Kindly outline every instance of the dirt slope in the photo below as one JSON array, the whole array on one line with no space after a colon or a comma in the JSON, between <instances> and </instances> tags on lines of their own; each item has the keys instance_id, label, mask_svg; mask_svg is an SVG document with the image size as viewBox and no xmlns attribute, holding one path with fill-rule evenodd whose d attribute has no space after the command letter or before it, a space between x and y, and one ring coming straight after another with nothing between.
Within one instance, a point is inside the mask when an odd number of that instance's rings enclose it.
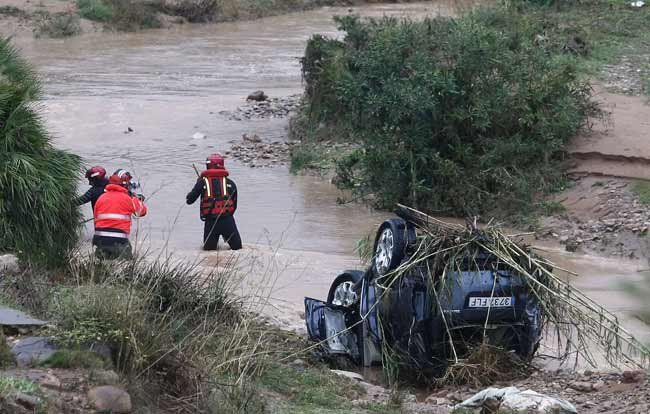
<instances>
[{"instance_id":1,"label":"dirt slope","mask_svg":"<svg viewBox=\"0 0 650 414\"><path fill-rule=\"evenodd\" d=\"M611 93L597 86L596 91L596 98L607 115L603 120L595 120L592 130L576 137L567 150L575 160L575 164L571 171L577 174L589 174L628 178L650 179L650 108L646 97L624 95Z\"/></svg>"}]
</instances>

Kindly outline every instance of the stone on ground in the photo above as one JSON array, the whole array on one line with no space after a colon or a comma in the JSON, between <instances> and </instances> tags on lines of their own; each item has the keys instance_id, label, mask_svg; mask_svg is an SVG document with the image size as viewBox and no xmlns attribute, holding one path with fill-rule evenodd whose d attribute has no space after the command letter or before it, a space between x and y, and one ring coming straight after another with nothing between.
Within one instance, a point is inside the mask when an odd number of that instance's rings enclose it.
<instances>
[{"instance_id":1,"label":"stone on ground","mask_svg":"<svg viewBox=\"0 0 650 414\"><path fill-rule=\"evenodd\" d=\"M115 371L111 370L100 370L92 373L91 380L98 384L105 385L115 385L119 384L120 380L119 375Z\"/></svg>"},{"instance_id":2,"label":"stone on ground","mask_svg":"<svg viewBox=\"0 0 650 414\"><path fill-rule=\"evenodd\" d=\"M2 254L0 257L0 275L7 274L16 274L20 272L19 261L17 257L11 254Z\"/></svg>"},{"instance_id":3,"label":"stone on ground","mask_svg":"<svg viewBox=\"0 0 650 414\"><path fill-rule=\"evenodd\" d=\"M260 101L264 101L269 97L263 92L265 91L258 90L248 95L247 100Z\"/></svg>"},{"instance_id":4,"label":"stone on ground","mask_svg":"<svg viewBox=\"0 0 650 414\"><path fill-rule=\"evenodd\" d=\"M132 412L132 405L130 395L125 391L113 386L100 386L92 388L88 392L88 399L91 405L97 410L102 411L109 412L113 414L127 414Z\"/></svg>"},{"instance_id":5,"label":"stone on ground","mask_svg":"<svg viewBox=\"0 0 650 414\"><path fill-rule=\"evenodd\" d=\"M0 325L5 326L19 327L24 326L41 326L47 324L44 321L33 318L25 313L21 311L2 306L0 306Z\"/></svg>"},{"instance_id":6,"label":"stone on ground","mask_svg":"<svg viewBox=\"0 0 650 414\"><path fill-rule=\"evenodd\" d=\"M16 362L19 367L24 367L36 363L43 362L56 352L58 348L50 342L50 337L34 336L32 337L25 337L20 339L13 345L11 351L14 355Z\"/></svg>"}]
</instances>

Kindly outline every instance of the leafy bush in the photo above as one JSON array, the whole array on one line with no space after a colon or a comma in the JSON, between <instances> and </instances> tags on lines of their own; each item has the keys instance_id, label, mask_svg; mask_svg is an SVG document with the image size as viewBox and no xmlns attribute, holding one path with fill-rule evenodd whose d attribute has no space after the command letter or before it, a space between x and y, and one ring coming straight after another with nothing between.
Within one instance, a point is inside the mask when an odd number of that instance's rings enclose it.
<instances>
[{"instance_id":1,"label":"leafy bush","mask_svg":"<svg viewBox=\"0 0 650 414\"><path fill-rule=\"evenodd\" d=\"M51 264L59 264L65 261L69 249L75 245L78 237L79 212L73 204L80 165L80 160L76 155L54 148L41 119L37 102L41 92L39 79L30 66L22 60L7 39L0 38L0 251L15 251L39 261Z\"/></svg>"},{"instance_id":2,"label":"leafy bush","mask_svg":"<svg viewBox=\"0 0 650 414\"><path fill-rule=\"evenodd\" d=\"M76 2L79 14L83 17L90 20L102 22L108 22L114 17L114 11L111 5L102 0L78 0Z\"/></svg>"},{"instance_id":3,"label":"leafy bush","mask_svg":"<svg viewBox=\"0 0 650 414\"><path fill-rule=\"evenodd\" d=\"M53 14L47 13L40 14L40 17L37 22L34 30L34 34L37 38L45 36L53 38L60 38L73 36L78 34L81 32L80 19L76 14L69 12L62 12Z\"/></svg>"},{"instance_id":4,"label":"leafy bush","mask_svg":"<svg viewBox=\"0 0 650 414\"><path fill-rule=\"evenodd\" d=\"M371 197L379 207L390 207L396 202L407 202L424 210L457 214L473 214L497 211L502 215L529 207L535 195L553 188L563 180L559 165L563 146L585 123L587 116L596 110L590 99L590 86L578 78L573 57L561 53L561 48L545 46L534 40L540 28L516 14L500 8L478 10L457 19L432 19L416 22L386 18L365 23L354 17L338 18L339 28L347 34L342 42L315 35L308 44L302 61L308 105L304 109L313 125L325 122L352 132L348 139L362 143L362 149L340 162L339 171L344 186Z\"/></svg>"},{"instance_id":5,"label":"leafy bush","mask_svg":"<svg viewBox=\"0 0 650 414\"><path fill-rule=\"evenodd\" d=\"M158 1L124 0L77 0L77 5L80 15L91 20L102 22L113 29L125 31L130 31L145 28L158 28L162 25L156 14L162 9L162 2Z\"/></svg>"},{"instance_id":6,"label":"leafy bush","mask_svg":"<svg viewBox=\"0 0 650 414\"><path fill-rule=\"evenodd\" d=\"M212 22L217 19L219 8L219 0L177 0L167 7L169 13L178 16L186 18L189 22L196 23Z\"/></svg>"},{"instance_id":7,"label":"leafy bush","mask_svg":"<svg viewBox=\"0 0 650 414\"><path fill-rule=\"evenodd\" d=\"M158 6L154 3L135 0L103 0L110 5L113 11L113 16L109 23L114 29L125 31L131 31L143 28L158 28L163 25L158 18Z\"/></svg>"}]
</instances>

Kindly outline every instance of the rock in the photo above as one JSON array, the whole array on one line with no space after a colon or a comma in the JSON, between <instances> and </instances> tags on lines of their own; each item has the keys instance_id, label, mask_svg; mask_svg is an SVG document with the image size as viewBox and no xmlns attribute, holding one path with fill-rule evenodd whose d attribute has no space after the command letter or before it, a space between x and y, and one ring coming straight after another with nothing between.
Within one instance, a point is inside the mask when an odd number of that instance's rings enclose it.
<instances>
[{"instance_id":1,"label":"rock","mask_svg":"<svg viewBox=\"0 0 650 414\"><path fill-rule=\"evenodd\" d=\"M202 133L198 132L196 132L196 133L192 135L192 139L205 139L206 137L206 135Z\"/></svg>"},{"instance_id":2,"label":"rock","mask_svg":"<svg viewBox=\"0 0 650 414\"><path fill-rule=\"evenodd\" d=\"M41 404L41 400L37 397L22 393L18 393L14 395L14 400L21 406L29 410L35 411L36 407Z\"/></svg>"},{"instance_id":3,"label":"rock","mask_svg":"<svg viewBox=\"0 0 650 414\"><path fill-rule=\"evenodd\" d=\"M248 95L247 100L258 101L258 102L267 100L268 96L262 90L258 90Z\"/></svg>"},{"instance_id":4,"label":"rock","mask_svg":"<svg viewBox=\"0 0 650 414\"><path fill-rule=\"evenodd\" d=\"M571 238L569 239L568 239L565 245L565 250L569 252L575 252L579 249L580 245L581 244L579 240L575 238Z\"/></svg>"},{"instance_id":5,"label":"rock","mask_svg":"<svg viewBox=\"0 0 650 414\"><path fill-rule=\"evenodd\" d=\"M574 381L569 384L569 387L577 391L584 392L590 392L594 390L593 386L590 382L582 381Z\"/></svg>"},{"instance_id":6,"label":"rock","mask_svg":"<svg viewBox=\"0 0 650 414\"><path fill-rule=\"evenodd\" d=\"M439 397L434 395L431 395L425 399L425 403L435 405L450 405L453 403L448 399L443 397Z\"/></svg>"},{"instance_id":7,"label":"rock","mask_svg":"<svg viewBox=\"0 0 650 414\"><path fill-rule=\"evenodd\" d=\"M105 385L115 385L119 384L120 380L119 375L115 371L111 370L100 370L92 373L91 378L92 381L98 384Z\"/></svg>"},{"instance_id":8,"label":"rock","mask_svg":"<svg viewBox=\"0 0 650 414\"><path fill-rule=\"evenodd\" d=\"M593 384L592 383L592 387L595 391L599 391L605 388L606 387L606 383L604 381L600 380Z\"/></svg>"},{"instance_id":9,"label":"rock","mask_svg":"<svg viewBox=\"0 0 650 414\"><path fill-rule=\"evenodd\" d=\"M34 363L42 362L48 359L58 348L50 342L50 338L38 336L31 337L25 337L13 344L11 351L14 354L18 367L24 367Z\"/></svg>"},{"instance_id":10,"label":"rock","mask_svg":"<svg viewBox=\"0 0 650 414\"><path fill-rule=\"evenodd\" d=\"M242 135L242 139L245 141L253 142L254 143L258 143L262 142L261 138L256 134L249 135L245 133L245 134Z\"/></svg>"},{"instance_id":11,"label":"rock","mask_svg":"<svg viewBox=\"0 0 650 414\"><path fill-rule=\"evenodd\" d=\"M101 356L107 360L111 360L113 353L111 347L107 344L102 342L93 341L82 344L82 348L89 351Z\"/></svg>"},{"instance_id":12,"label":"rock","mask_svg":"<svg viewBox=\"0 0 650 414\"><path fill-rule=\"evenodd\" d=\"M308 365L304 360L300 359L294 359L293 361L289 363L289 366L296 368L301 368L303 369L307 367Z\"/></svg>"},{"instance_id":13,"label":"rock","mask_svg":"<svg viewBox=\"0 0 650 414\"><path fill-rule=\"evenodd\" d=\"M631 383L639 383L643 381L645 376L644 372L640 370L636 370L634 371L624 371L622 375L622 382L630 384Z\"/></svg>"},{"instance_id":14,"label":"rock","mask_svg":"<svg viewBox=\"0 0 650 414\"><path fill-rule=\"evenodd\" d=\"M365 381L364 377L360 374L353 372L348 371L336 370L332 369L331 372L338 375L348 378L353 379L360 381Z\"/></svg>"},{"instance_id":15,"label":"rock","mask_svg":"<svg viewBox=\"0 0 650 414\"><path fill-rule=\"evenodd\" d=\"M45 373L40 379L39 377L38 383L43 387L52 389L56 390L60 390L61 388L61 381L54 375L49 373Z\"/></svg>"},{"instance_id":16,"label":"rock","mask_svg":"<svg viewBox=\"0 0 650 414\"><path fill-rule=\"evenodd\" d=\"M20 271L19 260L15 255L9 254L0 255L0 275L7 274L11 275L14 274L18 274Z\"/></svg>"},{"instance_id":17,"label":"rock","mask_svg":"<svg viewBox=\"0 0 650 414\"><path fill-rule=\"evenodd\" d=\"M129 414L132 410L132 404L130 396L127 392L113 386L100 386L92 388L88 392L88 401L94 408L100 411L107 411L113 414Z\"/></svg>"}]
</instances>

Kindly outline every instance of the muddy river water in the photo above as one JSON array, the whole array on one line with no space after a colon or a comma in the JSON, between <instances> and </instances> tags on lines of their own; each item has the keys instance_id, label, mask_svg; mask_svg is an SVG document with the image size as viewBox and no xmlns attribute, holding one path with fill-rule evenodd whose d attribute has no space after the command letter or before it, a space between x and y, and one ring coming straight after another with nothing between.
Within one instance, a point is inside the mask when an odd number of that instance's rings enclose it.
<instances>
[{"instance_id":1,"label":"muddy river water","mask_svg":"<svg viewBox=\"0 0 650 414\"><path fill-rule=\"evenodd\" d=\"M256 133L265 140L286 140L287 119L229 121L217 112L235 109L251 91L261 89L274 98L301 92L299 60L307 40L314 32L337 36L332 16L349 12L347 8L329 8L248 22L213 25L193 25L128 34L95 33L69 39L28 41L22 47L44 78L45 89L44 110L46 121L56 137L56 144L83 156L87 164L102 164L110 171L120 167L128 168L142 182L150 210L148 216L139 221L137 238L143 249L165 250L187 260L202 260L211 266L231 253L200 253L202 230L197 205L186 206L185 195L196 181L192 163L200 165L208 153L228 150L230 140L240 140L242 133ZM239 188L239 208L236 217L246 248L236 254L250 267L248 287L274 287L271 295L279 320L299 324L303 296L323 297L335 272L360 266L354 249L358 239L373 230L389 213L377 212L356 204L337 205L338 190L320 178L291 175L286 167L252 169L229 158L226 163ZM562 265L580 274L574 283L612 311L628 316L635 306L624 293L622 282L640 283L642 263L569 255L550 245L551 256ZM354 10L366 16L397 15L416 17L454 12L446 3L372 5ZM196 131L206 135L206 139L192 139ZM90 240L92 229L87 227L84 239Z\"/></svg>"}]
</instances>

